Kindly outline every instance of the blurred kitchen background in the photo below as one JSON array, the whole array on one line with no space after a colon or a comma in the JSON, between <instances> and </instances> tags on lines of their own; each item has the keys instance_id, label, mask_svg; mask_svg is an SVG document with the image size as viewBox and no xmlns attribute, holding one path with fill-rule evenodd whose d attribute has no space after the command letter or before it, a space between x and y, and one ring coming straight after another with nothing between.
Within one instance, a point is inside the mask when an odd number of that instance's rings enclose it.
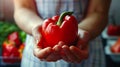
<instances>
[{"instance_id":1,"label":"blurred kitchen background","mask_svg":"<svg viewBox=\"0 0 120 67\"><path fill-rule=\"evenodd\" d=\"M13 4L13 0L0 0L0 20L2 20L13 21L13 8L14 10Z\"/></svg>"},{"instance_id":2,"label":"blurred kitchen background","mask_svg":"<svg viewBox=\"0 0 120 67\"><path fill-rule=\"evenodd\" d=\"M20 67L21 57L22 59L22 53L24 49L25 43L26 33L22 31L22 30L18 28L16 24L14 23L13 14L13 8L14 10L13 4L13 0L0 0L0 67Z\"/></svg>"},{"instance_id":3,"label":"blurred kitchen background","mask_svg":"<svg viewBox=\"0 0 120 67\"><path fill-rule=\"evenodd\" d=\"M25 43L24 42L25 42L25 38L26 38L26 33L19 29L15 24L14 22L14 19L13 19L13 9L15 8L13 7L13 0L0 0L0 67L14 67L15 66L15 67L20 67L21 56L22 57L22 52L24 50ZM108 20L109 20L108 24L102 33L101 35L103 39L103 45L104 47L103 48L104 48L105 59L106 58L106 63L107 64L106 67L120 67L120 39L119 36L120 36L120 4L119 3L120 3L120 0L112 0L111 6L110 6L110 10L109 10L109 19ZM15 46L12 45L12 48L16 48L14 50L18 51L18 52L15 52L11 50L11 48L6 48L6 45L7 45L7 47L11 47L11 46L8 46L8 45L10 45L14 43L8 40L12 40L15 41L16 44L16 39L18 44ZM9 57L9 53L8 50L11 51L12 53L11 53L13 56L15 56L13 59L12 57L8 58ZM14 39L13 39L14 36Z\"/></svg>"}]
</instances>

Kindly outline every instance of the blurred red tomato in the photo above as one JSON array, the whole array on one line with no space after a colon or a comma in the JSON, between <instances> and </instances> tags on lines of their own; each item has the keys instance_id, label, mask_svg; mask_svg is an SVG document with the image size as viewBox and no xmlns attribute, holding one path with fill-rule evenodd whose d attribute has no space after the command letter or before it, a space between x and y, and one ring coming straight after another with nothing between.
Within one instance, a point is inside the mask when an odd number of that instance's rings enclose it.
<instances>
[{"instance_id":1,"label":"blurred red tomato","mask_svg":"<svg viewBox=\"0 0 120 67\"><path fill-rule=\"evenodd\" d=\"M16 47L14 42L9 40L6 41L5 40L2 46L2 52L3 62L10 63L19 62L21 60L17 59L13 59L15 58L19 58L20 55L17 47Z\"/></svg>"},{"instance_id":2,"label":"blurred red tomato","mask_svg":"<svg viewBox=\"0 0 120 67\"><path fill-rule=\"evenodd\" d=\"M120 53L120 37L115 43L112 47L111 45L111 51L114 53Z\"/></svg>"},{"instance_id":3,"label":"blurred red tomato","mask_svg":"<svg viewBox=\"0 0 120 67\"><path fill-rule=\"evenodd\" d=\"M109 25L107 28L107 34L111 36L120 36L120 26L113 25Z\"/></svg>"},{"instance_id":4,"label":"blurred red tomato","mask_svg":"<svg viewBox=\"0 0 120 67\"><path fill-rule=\"evenodd\" d=\"M19 33L18 32L14 32L8 35L8 40L10 40L14 42L15 42L15 44L18 48L21 44L21 41L19 37Z\"/></svg>"}]
</instances>

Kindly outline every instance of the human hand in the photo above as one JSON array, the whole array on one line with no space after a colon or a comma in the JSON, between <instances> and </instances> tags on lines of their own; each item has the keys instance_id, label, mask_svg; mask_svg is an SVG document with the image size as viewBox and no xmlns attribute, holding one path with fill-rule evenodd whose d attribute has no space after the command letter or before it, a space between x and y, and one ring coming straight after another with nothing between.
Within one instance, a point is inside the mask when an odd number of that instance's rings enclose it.
<instances>
[{"instance_id":1,"label":"human hand","mask_svg":"<svg viewBox=\"0 0 120 67\"><path fill-rule=\"evenodd\" d=\"M35 56L39 58L40 60L49 61L49 62L52 61L56 61L60 59L61 59L60 53L62 46L63 42L60 42L57 44L52 48L53 47L49 47L43 48L42 44L43 45L44 45L42 39L43 41L41 33L40 34L38 30L41 28L41 25L39 25L37 26L34 28L33 27L32 33L35 40L34 42L35 42L34 48L34 52L33 50ZM39 44L41 45L38 45Z\"/></svg>"},{"instance_id":2,"label":"human hand","mask_svg":"<svg viewBox=\"0 0 120 67\"><path fill-rule=\"evenodd\" d=\"M64 45L62 47L62 52L64 52L60 55L62 55L62 59L68 62L77 63L79 63L83 60L87 59L89 54L88 49L88 43L90 36L88 32L83 30L79 29L79 39L77 43L78 44L74 46L70 46Z\"/></svg>"}]
</instances>

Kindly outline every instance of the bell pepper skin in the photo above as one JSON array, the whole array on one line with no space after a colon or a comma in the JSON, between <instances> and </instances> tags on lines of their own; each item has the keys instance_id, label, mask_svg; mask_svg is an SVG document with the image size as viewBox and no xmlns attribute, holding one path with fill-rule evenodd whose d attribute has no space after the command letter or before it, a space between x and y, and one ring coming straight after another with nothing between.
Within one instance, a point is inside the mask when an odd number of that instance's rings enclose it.
<instances>
[{"instance_id":1,"label":"bell pepper skin","mask_svg":"<svg viewBox=\"0 0 120 67\"><path fill-rule=\"evenodd\" d=\"M43 47L52 47L58 43L60 41L66 42L64 43L70 46L72 43L72 46L74 42L75 44L75 42L78 38L78 23L76 19L72 14L74 12L64 12L59 16L61 17L57 16L54 16L51 18L46 19L43 23L42 26L42 28L38 30L42 33L43 39L44 43L43 41Z\"/></svg>"}]
</instances>

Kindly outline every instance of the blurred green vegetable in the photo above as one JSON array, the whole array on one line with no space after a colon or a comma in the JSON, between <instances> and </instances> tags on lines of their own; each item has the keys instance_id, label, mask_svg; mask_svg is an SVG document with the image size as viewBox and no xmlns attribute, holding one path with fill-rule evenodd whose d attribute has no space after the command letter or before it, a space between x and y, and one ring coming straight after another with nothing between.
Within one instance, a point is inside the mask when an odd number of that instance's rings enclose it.
<instances>
[{"instance_id":1,"label":"blurred green vegetable","mask_svg":"<svg viewBox=\"0 0 120 67\"><path fill-rule=\"evenodd\" d=\"M23 31L22 30L19 34L20 38L22 42L25 42L26 37L26 33Z\"/></svg>"},{"instance_id":2,"label":"blurred green vegetable","mask_svg":"<svg viewBox=\"0 0 120 67\"><path fill-rule=\"evenodd\" d=\"M15 31L19 32L20 37L23 43L25 41L26 33L21 30L15 23L12 23L4 21L0 21L0 48L3 42L7 37L9 34Z\"/></svg>"}]
</instances>

